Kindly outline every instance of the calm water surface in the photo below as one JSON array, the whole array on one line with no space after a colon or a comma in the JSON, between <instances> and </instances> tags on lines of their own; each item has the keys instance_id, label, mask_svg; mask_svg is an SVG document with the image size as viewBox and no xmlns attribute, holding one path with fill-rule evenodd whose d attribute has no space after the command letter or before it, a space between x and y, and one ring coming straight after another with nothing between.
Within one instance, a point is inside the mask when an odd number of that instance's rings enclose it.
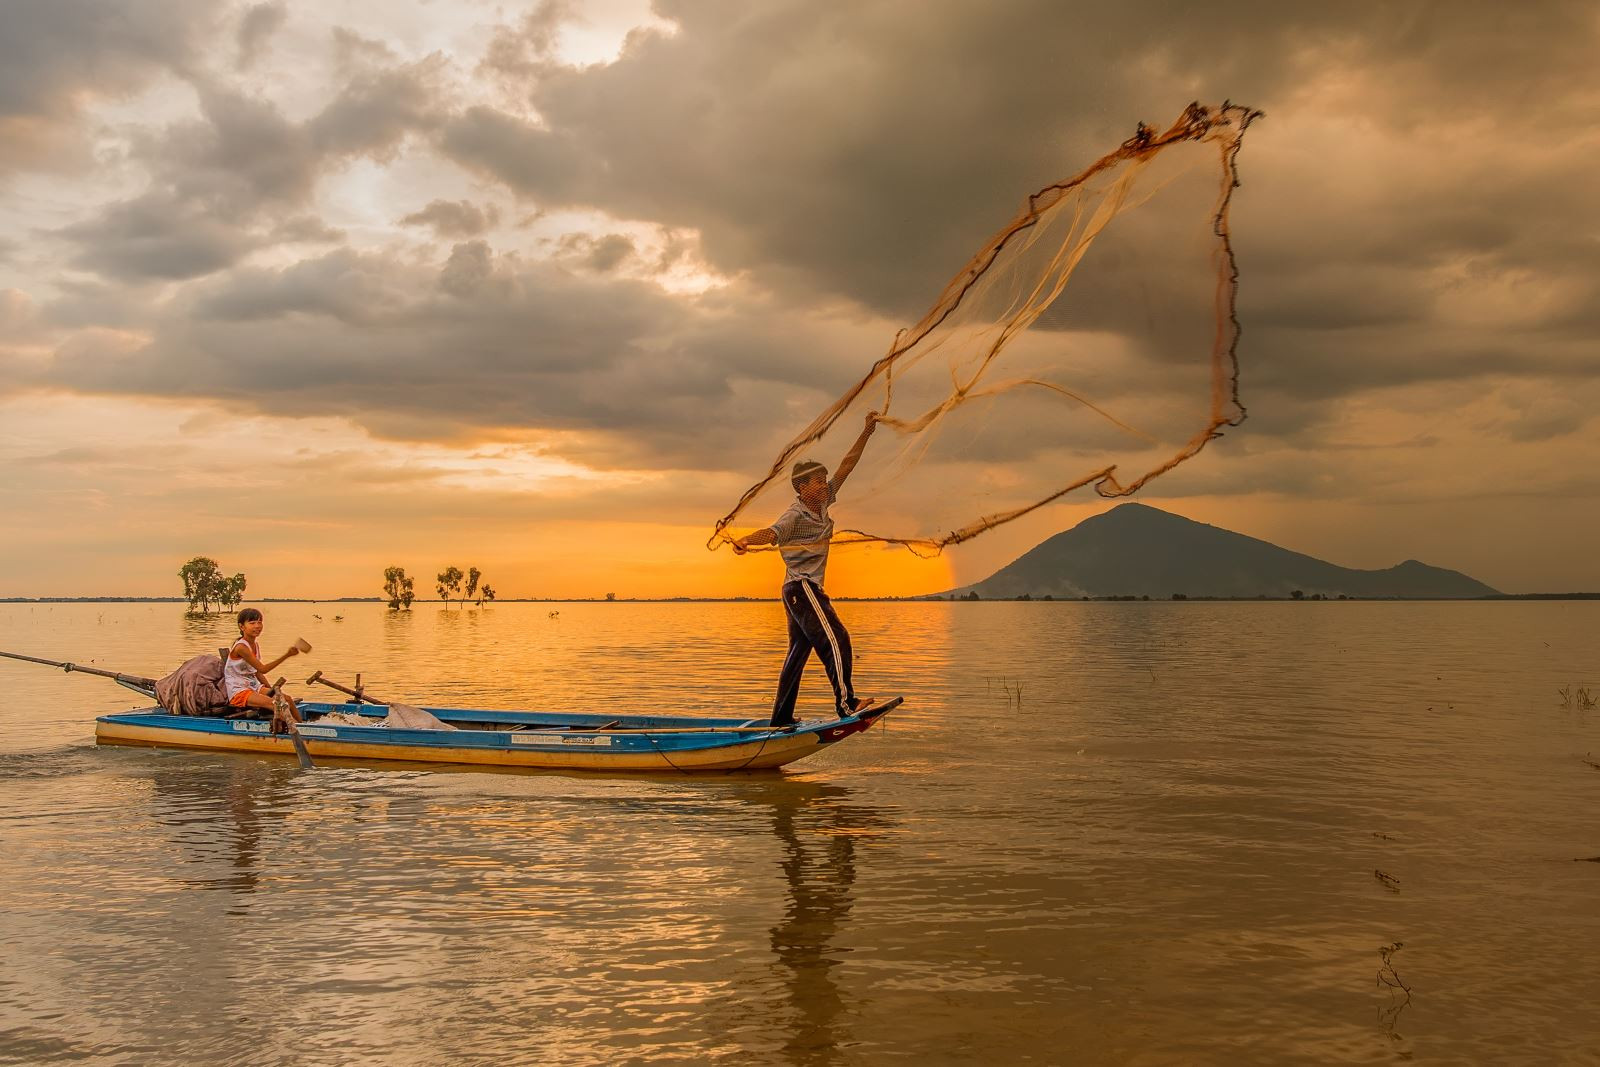
<instances>
[{"instance_id":1,"label":"calm water surface","mask_svg":"<svg viewBox=\"0 0 1600 1067\"><path fill-rule=\"evenodd\" d=\"M201 1064L725 1062L880 1063L1600 1062L1600 861L1600 779L1600 710L1561 706L1561 686L1600 688L1600 603L847 604L863 693L908 696L888 725L775 774L641 778L336 767L301 773L292 760L94 746L92 717L138 703L110 682L0 660L0 1061ZM423 704L759 715L783 653L778 604L525 604L391 616L377 605L266 605L268 653L303 635L317 647L284 673L363 677L381 695ZM186 621L177 605L0 605L0 649L156 675L233 634L228 620ZM801 713L826 711L826 681L813 665ZM1379 985L1380 950L1399 941L1389 960L1410 998Z\"/></svg>"}]
</instances>

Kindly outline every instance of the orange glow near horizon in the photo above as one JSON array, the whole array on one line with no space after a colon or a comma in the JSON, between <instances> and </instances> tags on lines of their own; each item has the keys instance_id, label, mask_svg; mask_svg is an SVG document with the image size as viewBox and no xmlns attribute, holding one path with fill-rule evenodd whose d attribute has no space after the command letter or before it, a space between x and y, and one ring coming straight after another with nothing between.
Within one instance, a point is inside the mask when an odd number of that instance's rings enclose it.
<instances>
[{"instance_id":1,"label":"orange glow near horizon","mask_svg":"<svg viewBox=\"0 0 1600 1067\"><path fill-rule=\"evenodd\" d=\"M413 580L418 598L435 599L436 575L448 566L479 568L500 599L631 599L751 597L776 598L783 576L781 558L773 551L736 555L726 548L712 553L703 548L703 528L606 522L550 524L536 528L511 525L475 530L470 538L444 536L428 526L374 537L370 527L329 523L314 531L297 524L257 523L230 543L211 537L194 537L187 548L145 545L109 555L87 542L68 555L82 563L56 578L24 584L8 580L0 596L172 597L182 591L176 572L185 560L201 554L215 559L225 573L244 572L248 581L246 601L262 598L326 599L379 596L385 567L402 566ZM947 558L923 560L902 549L842 545L833 554L826 577L830 594L846 597L915 596L942 591L956 584ZM17 546L26 555L45 546Z\"/></svg>"},{"instance_id":2,"label":"orange glow near horizon","mask_svg":"<svg viewBox=\"0 0 1600 1067\"><path fill-rule=\"evenodd\" d=\"M530 552L519 561L506 557L482 564L498 591L509 597L589 598L615 593L618 599L679 597L776 597L784 576L781 559L775 551L752 551L740 557L725 547L712 553L703 547L704 528L594 523L580 526L558 542L547 530L535 544L521 543ZM900 548L841 546L832 551L827 574L827 588L833 596L854 597L916 596L941 591L954 584L948 559L923 560Z\"/></svg>"}]
</instances>

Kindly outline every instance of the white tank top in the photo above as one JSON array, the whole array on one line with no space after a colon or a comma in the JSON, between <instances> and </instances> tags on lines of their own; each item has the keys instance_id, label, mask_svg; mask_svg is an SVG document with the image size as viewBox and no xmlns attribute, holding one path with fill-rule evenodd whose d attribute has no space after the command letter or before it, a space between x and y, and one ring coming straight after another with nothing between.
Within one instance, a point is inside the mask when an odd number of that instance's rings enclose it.
<instances>
[{"instance_id":1,"label":"white tank top","mask_svg":"<svg viewBox=\"0 0 1600 1067\"><path fill-rule=\"evenodd\" d=\"M224 677L227 694L230 700L240 692L261 688L262 684L254 669L246 661L231 654L242 644L259 658L258 648L245 638L241 636L230 648L230 653L224 667Z\"/></svg>"}]
</instances>

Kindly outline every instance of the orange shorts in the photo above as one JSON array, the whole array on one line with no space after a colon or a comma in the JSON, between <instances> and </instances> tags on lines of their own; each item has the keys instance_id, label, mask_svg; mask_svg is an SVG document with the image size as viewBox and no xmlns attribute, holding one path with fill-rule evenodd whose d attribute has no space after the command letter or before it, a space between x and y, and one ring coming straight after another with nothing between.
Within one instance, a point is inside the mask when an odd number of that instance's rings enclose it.
<instances>
[{"instance_id":1,"label":"orange shorts","mask_svg":"<svg viewBox=\"0 0 1600 1067\"><path fill-rule=\"evenodd\" d=\"M229 701L229 706L240 707L244 707L248 705L248 699L251 694L260 692L263 696L267 695L264 689L248 689L241 691L233 696Z\"/></svg>"}]
</instances>

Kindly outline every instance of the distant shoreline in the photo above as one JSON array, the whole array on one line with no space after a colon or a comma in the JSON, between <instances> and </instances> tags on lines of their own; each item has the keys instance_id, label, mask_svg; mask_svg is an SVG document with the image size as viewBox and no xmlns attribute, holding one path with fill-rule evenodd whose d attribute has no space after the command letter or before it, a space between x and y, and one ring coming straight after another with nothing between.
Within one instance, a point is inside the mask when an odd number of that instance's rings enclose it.
<instances>
[{"instance_id":1,"label":"distant shoreline","mask_svg":"<svg viewBox=\"0 0 1600 1067\"><path fill-rule=\"evenodd\" d=\"M929 602L948 603L1247 603L1344 602L1385 603L1520 601L1577 601L1600 600L1600 592L1555 593L1499 594L1475 597L1294 597L1276 596L1226 597L1191 596L1179 597L1100 596L1094 597L1025 597L973 599L943 595L928 595L893 597L865 597L833 596L834 601L901 603ZM498 598L489 606L526 603L556 604L657 603L777 603L777 597L678 597L644 598ZM47 604L186 603L183 597L96 597L0 597L0 604ZM385 598L266 598L247 599L248 604L386 604ZM443 604L447 602L435 599L416 599L413 604ZM449 604L465 608L464 602L451 600Z\"/></svg>"}]
</instances>

